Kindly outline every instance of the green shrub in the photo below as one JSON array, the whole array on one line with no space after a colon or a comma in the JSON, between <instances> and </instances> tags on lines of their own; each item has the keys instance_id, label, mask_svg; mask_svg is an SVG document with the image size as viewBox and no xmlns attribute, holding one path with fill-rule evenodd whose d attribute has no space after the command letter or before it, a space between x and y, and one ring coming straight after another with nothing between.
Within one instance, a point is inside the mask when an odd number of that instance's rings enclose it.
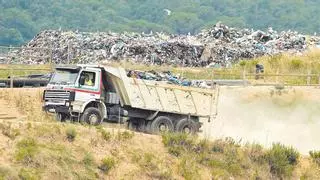
<instances>
[{"instance_id":1,"label":"green shrub","mask_svg":"<svg viewBox=\"0 0 320 180\"><path fill-rule=\"evenodd\" d=\"M40 178L37 172L35 171L37 170L31 169L22 168L19 172L19 175L20 179L25 180L36 180L40 179Z\"/></svg>"},{"instance_id":2,"label":"green shrub","mask_svg":"<svg viewBox=\"0 0 320 180\"><path fill-rule=\"evenodd\" d=\"M115 159L112 157L107 157L103 159L101 165L100 164L99 169L103 171L103 172L107 174L111 169L115 167L116 163Z\"/></svg>"},{"instance_id":3,"label":"green shrub","mask_svg":"<svg viewBox=\"0 0 320 180\"><path fill-rule=\"evenodd\" d=\"M101 133L102 138L106 141L109 141L112 137L111 133L106 131L106 130L102 128L97 130Z\"/></svg>"},{"instance_id":4,"label":"green shrub","mask_svg":"<svg viewBox=\"0 0 320 180\"><path fill-rule=\"evenodd\" d=\"M184 133L166 133L162 135L162 141L164 145L168 147L178 145L190 150L193 146L195 142L195 139L192 138L192 136L190 136Z\"/></svg>"},{"instance_id":5,"label":"green shrub","mask_svg":"<svg viewBox=\"0 0 320 180\"><path fill-rule=\"evenodd\" d=\"M240 66L242 67L246 66L247 61L245 60L241 60L239 63Z\"/></svg>"},{"instance_id":6,"label":"green shrub","mask_svg":"<svg viewBox=\"0 0 320 180\"><path fill-rule=\"evenodd\" d=\"M118 132L118 139L121 140L128 140L133 138L134 136L134 132L124 131L122 132Z\"/></svg>"},{"instance_id":7,"label":"green shrub","mask_svg":"<svg viewBox=\"0 0 320 180\"><path fill-rule=\"evenodd\" d=\"M292 59L290 65L291 68L294 69L299 69L303 67L303 61L299 59Z\"/></svg>"},{"instance_id":8,"label":"green shrub","mask_svg":"<svg viewBox=\"0 0 320 180\"><path fill-rule=\"evenodd\" d=\"M199 150L196 147L195 139L192 138L192 136L188 136L187 134L183 133L166 133L162 135L162 141L165 146L169 148L168 149L169 153L175 156L180 156L186 151ZM199 147L201 148L200 145Z\"/></svg>"},{"instance_id":9,"label":"green shrub","mask_svg":"<svg viewBox=\"0 0 320 180\"><path fill-rule=\"evenodd\" d=\"M251 144L249 148L248 155L250 159L254 162L256 162L260 164L262 164L266 162L265 159L265 155L266 155L265 151L264 151L262 146L259 144Z\"/></svg>"},{"instance_id":10,"label":"green shrub","mask_svg":"<svg viewBox=\"0 0 320 180\"><path fill-rule=\"evenodd\" d=\"M4 135L8 137L12 140L14 140L16 137L20 135L20 133L19 129L11 129L10 127L7 129L5 129L2 131L3 135Z\"/></svg>"},{"instance_id":11,"label":"green shrub","mask_svg":"<svg viewBox=\"0 0 320 180\"><path fill-rule=\"evenodd\" d=\"M2 132L2 134L8 137L12 140L13 140L18 136L20 135L20 131L19 129L11 128L11 126L9 125L0 124L0 129Z\"/></svg>"},{"instance_id":12,"label":"green shrub","mask_svg":"<svg viewBox=\"0 0 320 180\"><path fill-rule=\"evenodd\" d=\"M39 149L35 140L31 138L27 138L22 140L17 143L17 149L15 153L15 159L18 161L22 162L26 164L28 164L33 161L34 156L38 153Z\"/></svg>"},{"instance_id":13,"label":"green shrub","mask_svg":"<svg viewBox=\"0 0 320 180\"><path fill-rule=\"evenodd\" d=\"M279 143L275 144L273 144L272 148L267 152L266 157L267 161L269 162L270 168L271 173L279 177L287 176L291 176L294 169L295 165L297 165L298 161L300 155L299 154L295 149L291 147L287 147Z\"/></svg>"},{"instance_id":14,"label":"green shrub","mask_svg":"<svg viewBox=\"0 0 320 180\"><path fill-rule=\"evenodd\" d=\"M189 157L184 157L186 158L182 158L179 164L178 168L179 172L186 180L191 180L200 178L199 177L199 167L197 167L196 163Z\"/></svg>"},{"instance_id":15,"label":"green shrub","mask_svg":"<svg viewBox=\"0 0 320 180\"><path fill-rule=\"evenodd\" d=\"M74 141L77 135L77 133L75 129L76 128L70 127L66 129L66 134L67 138L70 142Z\"/></svg>"},{"instance_id":16,"label":"green shrub","mask_svg":"<svg viewBox=\"0 0 320 180\"><path fill-rule=\"evenodd\" d=\"M93 155L90 153L86 153L83 158L82 162L83 162L85 166L90 166L94 165L95 161Z\"/></svg>"},{"instance_id":17,"label":"green shrub","mask_svg":"<svg viewBox=\"0 0 320 180\"><path fill-rule=\"evenodd\" d=\"M320 151L309 151L309 154L313 161L320 166Z\"/></svg>"}]
</instances>

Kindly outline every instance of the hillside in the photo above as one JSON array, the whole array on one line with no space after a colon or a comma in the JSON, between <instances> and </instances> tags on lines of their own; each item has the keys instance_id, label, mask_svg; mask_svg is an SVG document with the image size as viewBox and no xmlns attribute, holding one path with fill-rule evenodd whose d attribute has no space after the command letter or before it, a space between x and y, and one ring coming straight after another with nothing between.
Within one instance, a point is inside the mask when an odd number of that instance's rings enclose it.
<instances>
[{"instance_id":1,"label":"hillside","mask_svg":"<svg viewBox=\"0 0 320 180\"><path fill-rule=\"evenodd\" d=\"M292 29L302 32L312 34L319 31L320 25L317 23L320 16L320 2L313 0L294 0L290 1L282 0L275 1L261 0L203 0L199 1L189 0L154 1L150 0L124 0L120 1L116 0L80 0L76 2L69 0L62 1L48 0L44 1L34 0L2 0L0 3L0 45L20 45L28 41L40 31L46 29L54 29L88 31L106 31L110 30L118 32L129 31L139 32L162 31L180 34L197 33L201 29L214 25L217 21L221 21L230 26L263 29L271 26L278 31Z\"/></svg>"},{"instance_id":2,"label":"hillside","mask_svg":"<svg viewBox=\"0 0 320 180\"><path fill-rule=\"evenodd\" d=\"M40 107L41 89L17 89L0 91L1 104L0 115L0 179L137 179L249 179L320 179L319 158L319 152L311 153L311 157L302 155L293 148L279 144L275 144L267 149L258 144L250 144L242 145L230 138L213 140L207 140L181 134L165 134L158 136L127 131L116 126L112 128L103 126L93 127L67 123L58 123L42 112ZM4 116L9 108L12 116L16 116L17 120Z\"/></svg>"}]
</instances>

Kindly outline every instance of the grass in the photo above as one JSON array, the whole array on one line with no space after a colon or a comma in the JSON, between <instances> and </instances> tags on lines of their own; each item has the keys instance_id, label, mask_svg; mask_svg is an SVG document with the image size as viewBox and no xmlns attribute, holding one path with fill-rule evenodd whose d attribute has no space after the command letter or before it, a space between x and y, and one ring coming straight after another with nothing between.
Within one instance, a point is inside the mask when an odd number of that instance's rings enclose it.
<instances>
[{"instance_id":1,"label":"grass","mask_svg":"<svg viewBox=\"0 0 320 180\"><path fill-rule=\"evenodd\" d=\"M36 118L27 118L28 123L23 123L18 126L4 122L0 122L0 130L7 129L13 133L0 133L0 153L4 155L0 157L0 179L102 179L233 179L274 179L278 178L295 179L303 178L316 179L320 178L319 168L315 168L316 161L319 157L317 152L310 154L310 158L299 155L293 148L278 144L270 148L265 148L258 144L250 144L242 145L230 138L212 141L184 134L166 133L160 137L151 135L135 133L124 130L109 129L102 126L95 128L76 124L56 123L45 123L50 121L45 119L46 115L37 110L40 104L38 90L30 91L27 96L19 90L8 91L3 89L0 94L9 96L5 97L10 104L20 107L20 112ZM73 139L72 143L68 142L69 138ZM307 165L302 163L308 161ZM33 123L35 121L42 123ZM32 98L36 99L31 102Z\"/></svg>"},{"instance_id":2,"label":"grass","mask_svg":"<svg viewBox=\"0 0 320 180\"><path fill-rule=\"evenodd\" d=\"M49 65L21 65L5 64L1 64L0 67L0 79L6 79L11 76L18 77L26 76L32 74L38 74L47 73L51 71L52 67Z\"/></svg>"},{"instance_id":3,"label":"grass","mask_svg":"<svg viewBox=\"0 0 320 180\"><path fill-rule=\"evenodd\" d=\"M309 154L312 159L316 164L320 166L320 151L310 151Z\"/></svg>"},{"instance_id":4,"label":"grass","mask_svg":"<svg viewBox=\"0 0 320 180\"><path fill-rule=\"evenodd\" d=\"M17 149L15 153L15 159L19 162L21 162L27 165L33 161L33 159L35 156L39 151L38 145L37 144L35 140L31 138L27 138L22 140L17 143Z\"/></svg>"},{"instance_id":5,"label":"grass","mask_svg":"<svg viewBox=\"0 0 320 180\"><path fill-rule=\"evenodd\" d=\"M99 167L99 169L105 173L105 174L110 173L108 172L112 169L116 166L116 162L114 158L112 157L105 157L102 161Z\"/></svg>"},{"instance_id":6,"label":"grass","mask_svg":"<svg viewBox=\"0 0 320 180\"><path fill-rule=\"evenodd\" d=\"M273 145L271 149L264 149L260 144L248 144L244 147L230 138L222 139L214 141L200 140L193 136L188 136L184 134L163 134L162 138L164 145L168 148L168 152L175 156L179 157L180 161L179 170L182 176L186 179L193 179L199 175L198 171L199 167L197 166L204 166L209 169L211 169L211 176L217 178L225 178L229 177L240 178L257 178L268 179L272 177L279 178L291 178L295 169L299 163L300 155L294 148L288 147L278 143Z\"/></svg>"},{"instance_id":7,"label":"grass","mask_svg":"<svg viewBox=\"0 0 320 180\"><path fill-rule=\"evenodd\" d=\"M298 160L300 155L296 150L291 147L287 147L281 144L277 143L278 144L273 144L272 148L266 153L266 160L269 162L270 168L271 173L277 176L282 178L285 177L290 177L295 167L298 163Z\"/></svg>"}]
</instances>

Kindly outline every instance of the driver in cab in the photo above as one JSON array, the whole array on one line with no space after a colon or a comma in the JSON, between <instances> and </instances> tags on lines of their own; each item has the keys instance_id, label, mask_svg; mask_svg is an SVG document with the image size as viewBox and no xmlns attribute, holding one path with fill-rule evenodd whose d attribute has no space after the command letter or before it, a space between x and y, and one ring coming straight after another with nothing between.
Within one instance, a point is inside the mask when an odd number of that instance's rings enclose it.
<instances>
[{"instance_id":1,"label":"driver in cab","mask_svg":"<svg viewBox=\"0 0 320 180\"><path fill-rule=\"evenodd\" d=\"M93 86L93 84L92 80L87 73L86 75L85 73L85 81L84 85L89 86Z\"/></svg>"}]
</instances>

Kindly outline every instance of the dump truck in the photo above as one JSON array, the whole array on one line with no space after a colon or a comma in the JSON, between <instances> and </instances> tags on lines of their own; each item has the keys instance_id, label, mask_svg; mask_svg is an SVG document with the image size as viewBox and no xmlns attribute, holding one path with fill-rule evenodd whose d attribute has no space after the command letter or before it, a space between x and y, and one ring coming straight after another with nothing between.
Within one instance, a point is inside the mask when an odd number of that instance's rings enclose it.
<instances>
[{"instance_id":1,"label":"dump truck","mask_svg":"<svg viewBox=\"0 0 320 180\"><path fill-rule=\"evenodd\" d=\"M189 133L193 133L198 132L203 120L211 120L215 118L216 112L217 87L212 86L212 89L205 89L168 84L167 82L156 81L139 79L128 77L125 69L120 67L114 67L102 65L76 65L72 66L56 67L55 71L43 93L43 110L56 115L57 120L62 121L69 119L93 125L98 125L105 121L126 123L129 129L144 132L156 134L166 131L173 131Z\"/></svg>"}]
</instances>

